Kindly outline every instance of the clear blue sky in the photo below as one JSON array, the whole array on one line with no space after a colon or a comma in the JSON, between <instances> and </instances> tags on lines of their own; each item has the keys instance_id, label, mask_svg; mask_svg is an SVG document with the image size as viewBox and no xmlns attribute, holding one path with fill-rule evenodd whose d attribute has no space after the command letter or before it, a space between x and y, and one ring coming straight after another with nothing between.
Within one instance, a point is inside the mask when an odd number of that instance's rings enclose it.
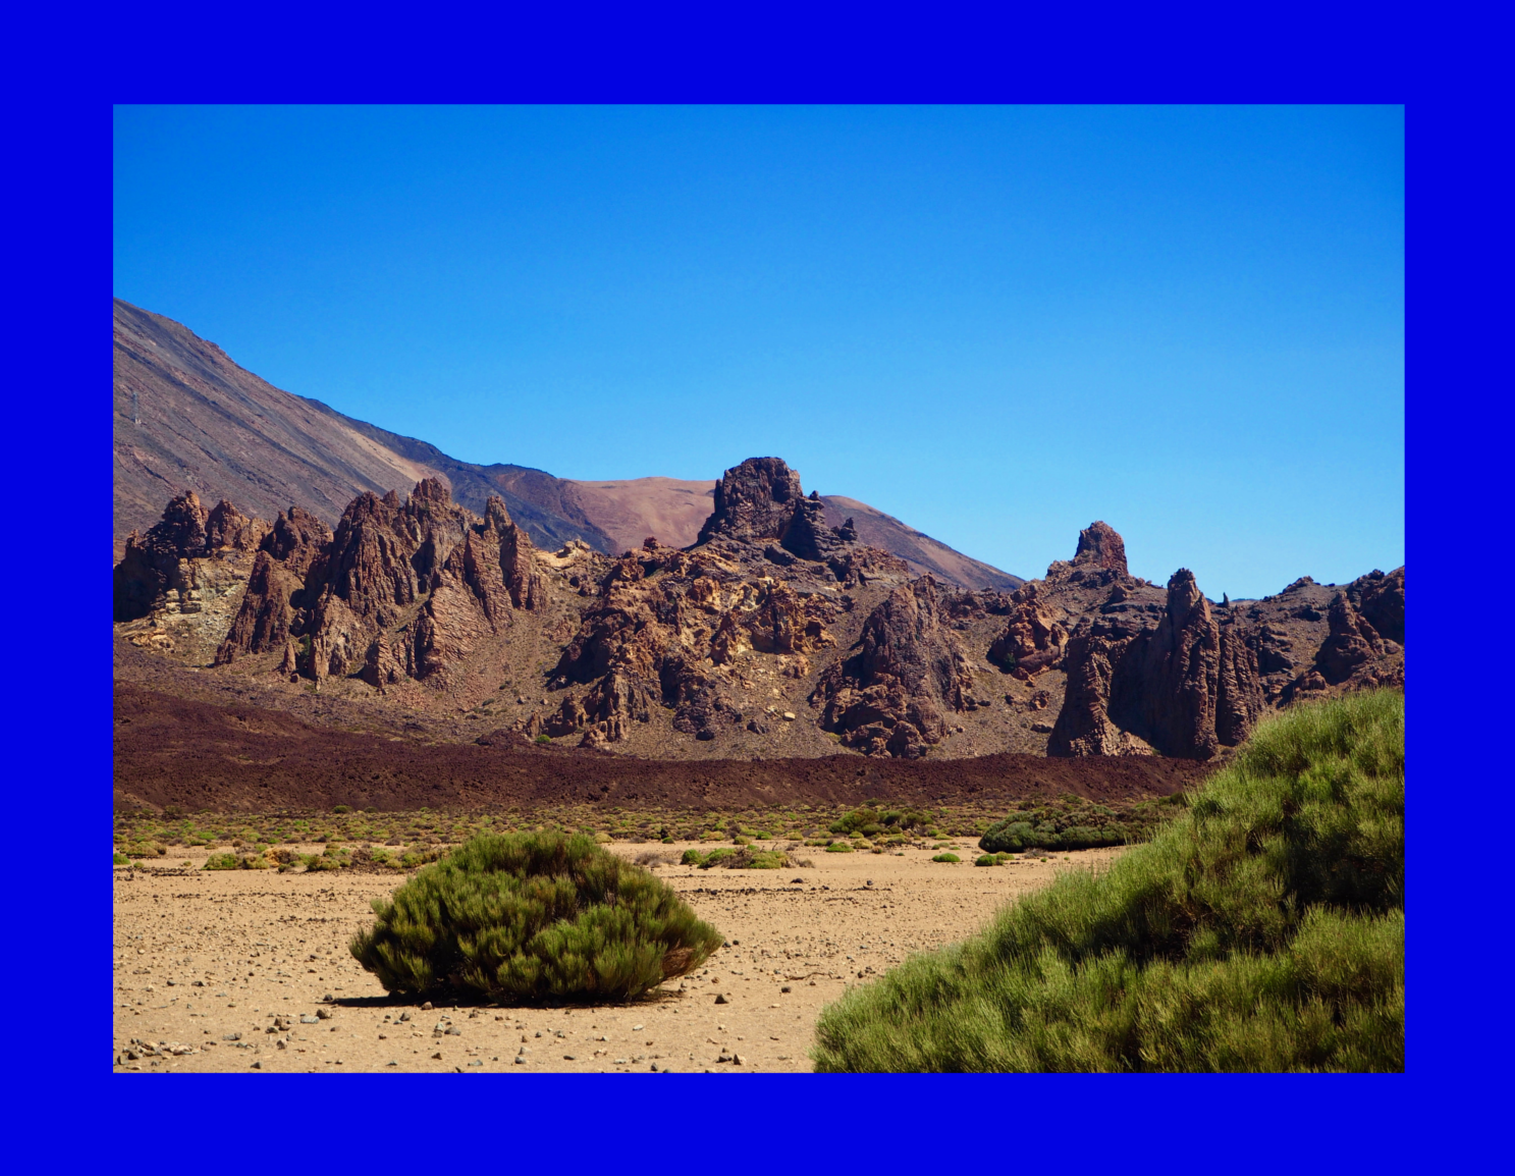
<instances>
[{"instance_id":1,"label":"clear blue sky","mask_svg":"<svg viewBox=\"0 0 1515 1176\"><path fill-rule=\"evenodd\" d=\"M1100 517L1124 534L1133 572L1159 582L1186 565L1211 597L1272 594L1301 574L1338 582L1404 562L1404 125L1402 108L120 108L114 116L114 295L184 323L273 384L474 462L511 461L571 478L714 477L746 456L778 454L801 472L805 488L859 498L974 556L1026 577L1071 554L1080 528Z\"/></svg>"}]
</instances>

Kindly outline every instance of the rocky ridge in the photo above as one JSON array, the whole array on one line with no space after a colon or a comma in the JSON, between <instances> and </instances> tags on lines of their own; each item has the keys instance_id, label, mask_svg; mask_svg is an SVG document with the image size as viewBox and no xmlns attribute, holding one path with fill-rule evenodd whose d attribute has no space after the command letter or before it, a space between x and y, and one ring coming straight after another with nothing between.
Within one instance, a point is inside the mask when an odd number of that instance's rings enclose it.
<instances>
[{"instance_id":1,"label":"rocky ridge","mask_svg":"<svg viewBox=\"0 0 1515 1176\"><path fill-rule=\"evenodd\" d=\"M1081 533L1074 556L1012 591L964 590L918 575L899 557L861 542L850 520L828 524L823 503L780 458L751 458L726 472L713 495L713 510L690 548L666 547L654 538L614 559L578 541L541 551L496 496L479 516L454 501L442 480L422 478L408 497L362 493L347 506L334 530L295 506L264 524L223 503L206 512L192 494L176 497L146 536L132 535L115 578L119 639L230 679L377 701L410 724L444 714L486 746L544 739L665 759L856 754L905 760L1014 752L1069 756L1150 754L1212 760L1240 742L1262 715L1299 697L1403 682L1403 568L1339 587L1302 579L1266 601L1210 602L1183 568L1162 588L1129 574L1122 537L1101 521Z\"/></svg>"}]
</instances>

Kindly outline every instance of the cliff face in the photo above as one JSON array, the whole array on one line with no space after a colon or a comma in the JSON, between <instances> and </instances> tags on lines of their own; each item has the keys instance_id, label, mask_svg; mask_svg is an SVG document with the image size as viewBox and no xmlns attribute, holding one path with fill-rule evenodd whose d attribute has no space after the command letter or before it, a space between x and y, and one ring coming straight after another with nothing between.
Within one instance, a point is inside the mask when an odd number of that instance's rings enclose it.
<instances>
[{"instance_id":1,"label":"cliff face","mask_svg":"<svg viewBox=\"0 0 1515 1176\"><path fill-rule=\"evenodd\" d=\"M407 679L440 684L485 640L511 624L514 612L536 608L542 593L530 539L516 527L499 499L490 500L482 521L454 503L440 480L426 479L402 503L396 495L362 494L347 507L334 534L303 516L283 515L262 543L240 609L217 653L217 664L228 665L242 656L282 649L279 672L305 675L318 684L326 678L357 675L379 690Z\"/></svg>"}]
</instances>

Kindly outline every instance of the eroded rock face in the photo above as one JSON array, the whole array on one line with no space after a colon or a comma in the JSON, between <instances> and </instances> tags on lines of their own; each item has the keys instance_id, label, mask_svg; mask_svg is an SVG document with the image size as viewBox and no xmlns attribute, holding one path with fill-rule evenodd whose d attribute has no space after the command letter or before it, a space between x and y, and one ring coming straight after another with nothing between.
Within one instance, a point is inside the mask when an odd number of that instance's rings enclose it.
<instances>
[{"instance_id":1,"label":"eroded rock face","mask_svg":"<svg viewBox=\"0 0 1515 1176\"><path fill-rule=\"evenodd\" d=\"M1066 629L1038 599L1038 588L1032 581L1010 595L1011 609L1005 632L994 642L989 651L989 658L1023 680L1030 681L1037 673L1060 664L1067 646L1069 635Z\"/></svg>"},{"instance_id":2,"label":"eroded rock face","mask_svg":"<svg viewBox=\"0 0 1515 1176\"><path fill-rule=\"evenodd\" d=\"M653 705L673 708L673 729L706 740L753 719L734 686L745 662L758 654L776 655L789 670L808 666L807 655L835 645L827 627L845 606L835 595L803 594L775 576L750 577L733 570L727 561L697 547L687 551L649 545L612 563L599 582L599 603L586 610L579 628L563 652L549 685L555 689L582 683L590 688L581 696L564 701L555 715L534 715L522 722L521 731L530 735L535 727L555 736L583 730L589 746L620 741L631 722L646 722Z\"/></svg>"},{"instance_id":3,"label":"eroded rock face","mask_svg":"<svg viewBox=\"0 0 1515 1176\"><path fill-rule=\"evenodd\" d=\"M726 537L752 543L782 539L792 519L796 506L803 498L799 475L781 459L775 457L748 458L739 465L726 471L714 490L714 509L699 533L695 546L701 546L718 537Z\"/></svg>"},{"instance_id":4,"label":"eroded rock face","mask_svg":"<svg viewBox=\"0 0 1515 1176\"><path fill-rule=\"evenodd\" d=\"M1080 533L1074 560L1074 565L1087 564L1113 571L1123 577L1129 575L1123 539L1115 530L1102 521L1096 521Z\"/></svg>"},{"instance_id":5,"label":"eroded rock face","mask_svg":"<svg viewBox=\"0 0 1515 1176\"><path fill-rule=\"evenodd\" d=\"M530 541L511 521L500 499L490 499L483 521L451 502L447 488L437 479L425 479L402 504L397 494L362 494L348 506L334 534L298 508L282 515L262 542L242 606L216 658L222 664L242 655L286 648L282 670L320 679L354 673L380 689L408 678L443 685L450 668L510 622L512 612L537 606L542 591Z\"/></svg>"},{"instance_id":6,"label":"eroded rock face","mask_svg":"<svg viewBox=\"0 0 1515 1176\"><path fill-rule=\"evenodd\" d=\"M1063 706L1049 740L1049 755L1126 754L1146 746L1166 755L1208 760L1223 746L1234 746L1242 740L1263 711L1264 700L1258 674L1256 635L1237 620L1219 624L1190 571L1181 568L1168 582L1166 610L1153 626L1145 613L1117 613L1082 622L1070 640L1064 660L1069 680Z\"/></svg>"},{"instance_id":7,"label":"eroded rock face","mask_svg":"<svg viewBox=\"0 0 1515 1176\"><path fill-rule=\"evenodd\" d=\"M1358 611L1363 618L1368 621L1382 638L1403 645L1405 638L1405 619L1404 602L1405 568L1401 567L1387 574L1376 570L1356 581L1349 590L1349 599L1354 599Z\"/></svg>"},{"instance_id":8,"label":"eroded rock face","mask_svg":"<svg viewBox=\"0 0 1515 1176\"><path fill-rule=\"evenodd\" d=\"M169 501L162 520L145 535L130 534L123 560L113 570L113 612L115 621L132 625L125 636L135 644L169 653L199 664L209 659L230 615L237 610L254 549L268 530L268 523L246 517L224 499L207 513L192 490Z\"/></svg>"},{"instance_id":9,"label":"eroded rock face","mask_svg":"<svg viewBox=\"0 0 1515 1176\"><path fill-rule=\"evenodd\" d=\"M1327 615L1329 634L1317 653L1315 666L1327 683L1333 685L1346 681L1362 666L1383 654L1385 646L1378 633L1352 606L1345 593L1338 592L1331 601Z\"/></svg>"},{"instance_id":10,"label":"eroded rock face","mask_svg":"<svg viewBox=\"0 0 1515 1176\"><path fill-rule=\"evenodd\" d=\"M134 530L128 537L124 557L113 571L113 611L115 621L129 621L145 617L156 608L161 608L169 592L182 587L185 577L180 561L203 557L206 553L205 512L193 490L169 500L161 521L141 537Z\"/></svg>"},{"instance_id":11,"label":"eroded rock face","mask_svg":"<svg viewBox=\"0 0 1515 1176\"><path fill-rule=\"evenodd\" d=\"M951 629L943 624L936 582L928 575L898 588L867 618L856 654L830 667L811 697L811 704L821 710L821 728L839 734L844 745L871 753L917 759L947 734L946 714L966 711L974 688L968 660Z\"/></svg>"}]
</instances>

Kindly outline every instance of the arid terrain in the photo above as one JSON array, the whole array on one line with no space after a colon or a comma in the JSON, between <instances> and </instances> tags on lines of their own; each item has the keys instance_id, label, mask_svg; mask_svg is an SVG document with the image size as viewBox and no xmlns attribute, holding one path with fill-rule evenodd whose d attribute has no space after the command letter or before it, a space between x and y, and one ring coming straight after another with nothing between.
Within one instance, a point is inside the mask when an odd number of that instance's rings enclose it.
<instances>
[{"instance_id":1,"label":"arid terrain","mask_svg":"<svg viewBox=\"0 0 1515 1176\"><path fill-rule=\"evenodd\" d=\"M813 1027L823 1005L907 956L969 935L1002 904L1048 882L1061 869L1103 870L1120 849L1024 857L993 868L974 867L972 840L948 839L938 844L961 847L962 864L932 863L933 848L910 848L885 854L794 851L813 864L786 870L703 870L664 863L654 870L728 940L701 970L641 1001L623 1005L507 1008L455 1005L423 1009L417 1001L391 997L347 952L348 938L369 920L368 903L400 883L393 875L350 872L204 871L205 851L172 855L173 865L114 869L113 1065L117 1071L410 1072L807 1072ZM650 853L675 862L692 841L668 845L612 844L611 850L635 859Z\"/></svg>"},{"instance_id":2,"label":"arid terrain","mask_svg":"<svg viewBox=\"0 0 1515 1176\"><path fill-rule=\"evenodd\" d=\"M1131 575L1121 534L1095 520L1038 579L1023 580L953 550L863 502L810 491L780 457L750 457L707 483L662 477L574 482L516 464L476 465L269 386L179 324L116 300L113 616L114 1065L123 1070L802 1071L822 1005L902 959L971 934L1000 906L1068 869L1101 869L1164 822L1262 720L1301 701L1405 684L1404 567L1327 585L1304 576L1262 600L1210 600L1184 567L1159 584ZM728 940L702 970L625 1007L429 1008L389 997L346 951L374 900L474 833L503 830L583 831L662 877ZM718 843L779 848L793 864L780 870L681 865L681 851ZM978 836L1005 819L1019 822L1012 847L1105 846L973 866Z\"/></svg>"}]
</instances>

